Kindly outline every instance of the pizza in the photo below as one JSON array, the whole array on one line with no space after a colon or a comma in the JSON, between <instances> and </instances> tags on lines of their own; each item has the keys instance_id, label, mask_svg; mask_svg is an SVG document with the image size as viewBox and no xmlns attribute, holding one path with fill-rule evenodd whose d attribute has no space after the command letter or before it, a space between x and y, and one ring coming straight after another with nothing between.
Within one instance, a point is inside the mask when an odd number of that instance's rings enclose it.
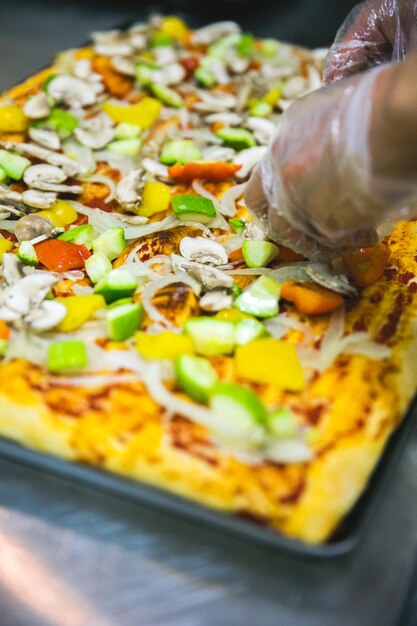
<instances>
[{"instance_id":1,"label":"pizza","mask_svg":"<svg viewBox=\"0 0 417 626\"><path fill-rule=\"evenodd\" d=\"M0 288L0 435L41 452L102 468L230 514L253 519L287 536L309 543L326 542L361 495L390 437L402 419L416 389L415 362L417 351L417 238L415 222L398 222L377 247L355 250L329 262L311 262L269 238L245 204L243 194L252 169L261 158L282 112L298 97L320 87L325 50L308 50L244 33L235 22L218 22L193 31L176 16L155 17L126 31L94 32L91 46L59 54L52 66L3 94L0 103L0 253L2 257Z\"/></svg>"}]
</instances>

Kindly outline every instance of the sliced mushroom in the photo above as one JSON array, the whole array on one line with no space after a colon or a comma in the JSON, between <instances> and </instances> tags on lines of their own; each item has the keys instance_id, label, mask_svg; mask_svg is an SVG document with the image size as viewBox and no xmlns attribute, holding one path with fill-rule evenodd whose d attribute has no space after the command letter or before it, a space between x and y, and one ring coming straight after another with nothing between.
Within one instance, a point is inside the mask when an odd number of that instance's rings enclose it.
<instances>
[{"instance_id":1,"label":"sliced mushroom","mask_svg":"<svg viewBox=\"0 0 417 626\"><path fill-rule=\"evenodd\" d=\"M237 126L242 124L243 120L241 116L233 112L223 112L219 113L214 113L210 114L205 117L205 121L210 124L218 123L222 123L226 126Z\"/></svg>"},{"instance_id":2,"label":"sliced mushroom","mask_svg":"<svg viewBox=\"0 0 417 626\"><path fill-rule=\"evenodd\" d=\"M228 256L224 247L220 244L212 240L201 237L185 237L181 240L179 248L181 254L186 260L194 261L205 264L205 263L215 265L225 265L228 261Z\"/></svg>"},{"instance_id":3,"label":"sliced mushroom","mask_svg":"<svg viewBox=\"0 0 417 626\"><path fill-rule=\"evenodd\" d=\"M266 239L266 234L259 225L254 222L246 222L242 235L244 238L252 240L261 240L261 241Z\"/></svg>"},{"instance_id":4,"label":"sliced mushroom","mask_svg":"<svg viewBox=\"0 0 417 626\"><path fill-rule=\"evenodd\" d=\"M153 49L153 53L155 58L155 63L160 66L162 66L171 63L175 63L177 59L177 54L175 50L172 46L158 46Z\"/></svg>"},{"instance_id":5,"label":"sliced mushroom","mask_svg":"<svg viewBox=\"0 0 417 626\"><path fill-rule=\"evenodd\" d=\"M199 302L200 307L205 311L210 312L216 312L222 309L231 307L233 302L233 297L226 290L220 289L215 289L208 292L203 295Z\"/></svg>"},{"instance_id":6,"label":"sliced mushroom","mask_svg":"<svg viewBox=\"0 0 417 626\"><path fill-rule=\"evenodd\" d=\"M28 167L23 176L23 180L28 186L38 190L67 193L74 193L78 194L82 191L82 187L75 185L66 185L60 184L67 179L66 173L60 168L53 165L39 164Z\"/></svg>"},{"instance_id":7,"label":"sliced mushroom","mask_svg":"<svg viewBox=\"0 0 417 626\"><path fill-rule=\"evenodd\" d=\"M112 67L118 72L124 75L131 76L135 76L135 67L133 62L125 57L119 56L115 56L111 58Z\"/></svg>"},{"instance_id":8,"label":"sliced mushroom","mask_svg":"<svg viewBox=\"0 0 417 626\"><path fill-rule=\"evenodd\" d=\"M35 190L30 188L22 193L22 199L25 205L38 209L50 209L56 204L57 196L55 192Z\"/></svg>"},{"instance_id":9,"label":"sliced mushroom","mask_svg":"<svg viewBox=\"0 0 417 626\"><path fill-rule=\"evenodd\" d=\"M42 91L27 100L23 108L23 110L26 116L31 119L40 119L48 116L50 112L50 106L46 95L44 91Z\"/></svg>"},{"instance_id":10,"label":"sliced mushroom","mask_svg":"<svg viewBox=\"0 0 417 626\"><path fill-rule=\"evenodd\" d=\"M141 192L144 184L143 177L143 169L136 169L123 176L117 185L116 190L116 197L119 203L126 208L133 210L138 205L139 205L142 199Z\"/></svg>"},{"instance_id":11,"label":"sliced mushroom","mask_svg":"<svg viewBox=\"0 0 417 626\"><path fill-rule=\"evenodd\" d=\"M227 64L231 71L235 74L241 74L245 73L248 69L250 65L251 61L250 57L244 57L236 53L232 48L229 52L227 56Z\"/></svg>"},{"instance_id":12,"label":"sliced mushroom","mask_svg":"<svg viewBox=\"0 0 417 626\"><path fill-rule=\"evenodd\" d=\"M325 263L310 263L305 268L306 272L311 279L318 284L326 288L348 296L353 296L357 295L357 291L355 287L350 284L346 274L338 274L334 273L329 265Z\"/></svg>"},{"instance_id":13,"label":"sliced mushroom","mask_svg":"<svg viewBox=\"0 0 417 626\"><path fill-rule=\"evenodd\" d=\"M95 44L94 49L96 54L109 57L119 56L122 57L128 57L133 54L133 48L130 42L121 40L122 41L116 41L104 43L103 42Z\"/></svg>"},{"instance_id":14,"label":"sliced mushroom","mask_svg":"<svg viewBox=\"0 0 417 626\"><path fill-rule=\"evenodd\" d=\"M219 146L210 146L202 150L202 153L205 160L212 161L221 161L225 162L230 161L236 156L236 152L232 148L228 148L223 146Z\"/></svg>"},{"instance_id":15,"label":"sliced mushroom","mask_svg":"<svg viewBox=\"0 0 417 626\"><path fill-rule=\"evenodd\" d=\"M181 82L185 77L186 73L184 68L181 64L177 63L169 63L164 66L160 69L153 71L151 75L152 81L158 83L166 85L175 85Z\"/></svg>"},{"instance_id":16,"label":"sliced mushroom","mask_svg":"<svg viewBox=\"0 0 417 626\"><path fill-rule=\"evenodd\" d=\"M139 32L132 32L129 38L129 41L131 45L135 51L140 51L145 49L147 44L147 39L145 35Z\"/></svg>"},{"instance_id":17,"label":"sliced mushroom","mask_svg":"<svg viewBox=\"0 0 417 626\"><path fill-rule=\"evenodd\" d=\"M53 328L63 320L67 313L65 305L60 302L46 300L41 303L39 307L30 311L25 317L24 321L34 330L42 332Z\"/></svg>"},{"instance_id":18,"label":"sliced mushroom","mask_svg":"<svg viewBox=\"0 0 417 626\"><path fill-rule=\"evenodd\" d=\"M252 170L262 158L266 152L267 148L266 146L256 146L242 151L232 160L236 164L240 164L242 167L237 171L235 175L237 179L243 180L248 177Z\"/></svg>"},{"instance_id":19,"label":"sliced mushroom","mask_svg":"<svg viewBox=\"0 0 417 626\"><path fill-rule=\"evenodd\" d=\"M78 59L73 65L73 70L74 76L82 80L88 80L93 72L92 68L91 59Z\"/></svg>"},{"instance_id":20,"label":"sliced mushroom","mask_svg":"<svg viewBox=\"0 0 417 626\"><path fill-rule=\"evenodd\" d=\"M94 117L84 121L81 127L77 127L74 131L75 135L80 144L95 150L99 150L108 144L114 137L115 132L112 121L105 113L100 113Z\"/></svg>"},{"instance_id":21,"label":"sliced mushroom","mask_svg":"<svg viewBox=\"0 0 417 626\"><path fill-rule=\"evenodd\" d=\"M99 31L93 31L90 36L92 41L96 44L100 43L112 43L121 39L122 31L118 29L111 29L113 30Z\"/></svg>"},{"instance_id":22,"label":"sliced mushroom","mask_svg":"<svg viewBox=\"0 0 417 626\"><path fill-rule=\"evenodd\" d=\"M261 144L267 145L272 137L276 129L275 124L270 120L252 116L247 118L246 123L246 127L254 132L255 139Z\"/></svg>"},{"instance_id":23,"label":"sliced mushroom","mask_svg":"<svg viewBox=\"0 0 417 626\"><path fill-rule=\"evenodd\" d=\"M74 160L67 157L61 153L57 153L37 145L28 143L14 142L6 142L0 141L0 148L13 151L28 157L33 157L47 163L61 167L68 176L74 176L78 174L80 170L78 163Z\"/></svg>"},{"instance_id":24,"label":"sliced mushroom","mask_svg":"<svg viewBox=\"0 0 417 626\"><path fill-rule=\"evenodd\" d=\"M86 81L70 75L63 75L59 75L52 79L48 85L48 93L55 101L62 102L71 107L81 107L81 108L95 104L97 100L96 92L92 84L91 84Z\"/></svg>"},{"instance_id":25,"label":"sliced mushroom","mask_svg":"<svg viewBox=\"0 0 417 626\"><path fill-rule=\"evenodd\" d=\"M193 32L192 39L193 43L198 44L208 45L225 36L234 33L240 33L241 30L238 24L232 21L220 21L208 25Z\"/></svg>"},{"instance_id":26,"label":"sliced mushroom","mask_svg":"<svg viewBox=\"0 0 417 626\"><path fill-rule=\"evenodd\" d=\"M50 235L54 228L53 222L49 219L35 214L31 214L23 217L16 222L15 231L16 238L20 241L26 241L31 240L41 235Z\"/></svg>"},{"instance_id":27,"label":"sliced mushroom","mask_svg":"<svg viewBox=\"0 0 417 626\"><path fill-rule=\"evenodd\" d=\"M171 179L168 173L168 167L153 159L148 157L143 159L141 164L147 173L165 182L169 182Z\"/></svg>"},{"instance_id":28,"label":"sliced mushroom","mask_svg":"<svg viewBox=\"0 0 417 626\"><path fill-rule=\"evenodd\" d=\"M201 100L192 106L196 110L203 112L211 113L227 111L229 109L234 109L237 103L237 99L234 95L221 92L212 92L200 90L196 93Z\"/></svg>"},{"instance_id":29,"label":"sliced mushroom","mask_svg":"<svg viewBox=\"0 0 417 626\"><path fill-rule=\"evenodd\" d=\"M216 288L231 289L234 284L233 278L224 272L214 267L186 260L178 255L172 255L171 257L174 270L177 268L186 271L193 278L199 281L202 285L204 291L209 291Z\"/></svg>"},{"instance_id":30,"label":"sliced mushroom","mask_svg":"<svg viewBox=\"0 0 417 626\"><path fill-rule=\"evenodd\" d=\"M5 199L3 200L7 200L11 202L21 202L22 198L22 194L18 192L12 190L5 186L3 187L0 183L0 200Z\"/></svg>"},{"instance_id":31,"label":"sliced mushroom","mask_svg":"<svg viewBox=\"0 0 417 626\"><path fill-rule=\"evenodd\" d=\"M16 254L10 253L4 253L2 257L2 274L6 284L10 286L20 280L24 275L23 271L23 267L21 263Z\"/></svg>"},{"instance_id":32,"label":"sliced mushroom","mask_svg":"<svg viewBox=\"0 0 417 626\"><path fill-rule=\"evenodd\" d=\"M58 134L55 131L39 128L30 127L28 132L31 139L43 147L52 150L59 150L61 146L61 142Z\"/></svg>"}]
</instances>

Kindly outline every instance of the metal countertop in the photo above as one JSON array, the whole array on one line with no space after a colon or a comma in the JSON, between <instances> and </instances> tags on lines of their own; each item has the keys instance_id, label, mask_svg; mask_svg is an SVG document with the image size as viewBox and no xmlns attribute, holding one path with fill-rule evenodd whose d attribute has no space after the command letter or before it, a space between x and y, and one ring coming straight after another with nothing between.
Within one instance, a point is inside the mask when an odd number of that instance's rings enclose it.
<instances>
[{"instance_id":1,"label":"metal countertop","mask_svg":"<svg viewBox=\"0 0 417 626\"><path fill-rule=\"evenodd\" d=\"M417 424L371 528L359 548L351 556L326 562L299 560L273 553L184 521L72 485L60 480L0 459L0 626L253 626L395 626L398 620L414 568L417 542ZM0 89L5 88L46 64L53 52L83 42L90 30L111 27L123 20L138 19L145 10L145 3L137 4L135 10L123 3L61 2L40 0L35 4L22 0L17 4L0 5L0 22L3 26L0 41ZM314 30L310 18L340 21L349 4L338 6L339 16L337 20L333 2L303 1L266 6L261 12L236 13L247 29L312 45L325 44L332 36ZM407 622L407 626L417 623L417 617Z\"/></svg>"}]
</instances>

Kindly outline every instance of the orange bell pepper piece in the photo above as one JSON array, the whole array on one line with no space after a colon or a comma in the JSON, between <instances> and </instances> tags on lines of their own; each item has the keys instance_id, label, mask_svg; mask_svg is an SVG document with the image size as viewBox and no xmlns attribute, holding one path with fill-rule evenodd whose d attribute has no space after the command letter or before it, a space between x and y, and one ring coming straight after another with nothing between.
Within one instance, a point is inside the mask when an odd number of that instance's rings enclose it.
<instances>
[{"instance_id":1,"label":"orange bell pepper piece","mask_svg":"<svg viewBox=\"0 0 417 626\"><path fill-rule=\"evenodd\" d=\"M50 271L62 272L74 269L82 269L85 265L85 260L92 255L84 245L79 245L56 239L51 239L39 243L35 245L35 251L40 262Z\"/></svg>"},{"instance_id":2,"label":"orange bell pepper piece","mask_svg":"<svg viewBox=\"0 0 417 626\"><path fill-rule=\"evenodd\" d=\"M238 248L230 253L229 256L229 260L233 262L240 261L244 260L243 259L243 255L242 248Z\"/></svg>"},{"instance_id":3,"label":"orange bell pepper piece","mask_svg":"<svg viewBox=\"0 0 417 626\"><path fill-rule=\"evenodd\" d=\"M352 252L347 253L342 257L348 273L356 284L361 287L365 287L373 284L382 276L388 261L390 254L388 247L383 244L367 248L361 248Z\"/></svg>"},{"instance_id":4,"label":"orange bell pepper piece","mask_svg":"<svg viewBox=\"0 0 417 626\"><path fill-rule=\"evenodd\" d=\"M184 165L176 164L168 168L169 176L176 179L180 182L185 183L191 183L194 179L199 178L211 181L221 181L232 176L241 168L241 164L236 164L225 162L216 162L191 162Z\"/></svg>"},{"instance_id":5,"label":"orange bell pepper piece","mask_svg":"<svg viewBox=\"0 0 417 626\"><path fill-rule=\"evenodd\" d=\"M281 288L281 297L286 300L293 303L299 312L308 315L317 315L329 313L340 307L344 301L343 297L339 294L314 283L302 282L298 283L290 280L284 282Z\"/></svg>"},{"instance_id":6,"label":"orange bell pepper piece","mask_svg":"<svg viewBox=\"0 0 417 626\"><path fill-rule=\"evenodd\" d=\"M4 321L0 320L0 338L1 340L5 340L9 339L10 333L10 331L7 325Z\"/></svg>"},{"instance_id":7,"label":"orange bell pepper piece","mask_svg":"<svg viewBox=\"0 0 417 626\"><path fill-rule=\"evenodd\" d=\"M108 57L101 56L94 58L92 63L94 71L100 74L107 89L112 95L119 98L123 98L132 90L133 84L133 80L117 72L113 67L111 61Z\"/></svg>"}]
</instances>

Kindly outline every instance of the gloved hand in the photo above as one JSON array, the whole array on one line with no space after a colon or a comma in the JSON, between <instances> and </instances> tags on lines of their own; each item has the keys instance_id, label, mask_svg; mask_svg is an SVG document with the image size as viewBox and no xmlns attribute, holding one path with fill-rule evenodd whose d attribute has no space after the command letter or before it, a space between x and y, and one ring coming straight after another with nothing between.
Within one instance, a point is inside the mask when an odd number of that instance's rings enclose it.
<instances>
[{"instance_id":1,"label":"gloved hand","mask_svg":"<svg viewBox=\"0 0 417 626\"><path fill-rule=\"evenodd\" d=\"M379 64L403 59L406 53L417 47L417 2L413 0L369 0L359 4L352 10L339 30L334 43L330 50L325 71L325 83L329 84L335 81L357 73Z\"/></svg>"},{"instance_id":2,"label":"gloved hand","mask_svg":"<svg viewBox=\"0 0 417 626\"><path fill-rule=\"evenodd\" d=\"M254 172L246 188L245 199L248 206L261 220L272 238L311 258L323 258L338 254L345 249L372 245L378 241L377 229L385 220L410 216L410 202L417 197L417 82L415 78L417 66L417 53L413 53L403 62L373 69L312 93L294 103L282 116L274 138L265 156Z\"/></svg>"}]
</instances>

